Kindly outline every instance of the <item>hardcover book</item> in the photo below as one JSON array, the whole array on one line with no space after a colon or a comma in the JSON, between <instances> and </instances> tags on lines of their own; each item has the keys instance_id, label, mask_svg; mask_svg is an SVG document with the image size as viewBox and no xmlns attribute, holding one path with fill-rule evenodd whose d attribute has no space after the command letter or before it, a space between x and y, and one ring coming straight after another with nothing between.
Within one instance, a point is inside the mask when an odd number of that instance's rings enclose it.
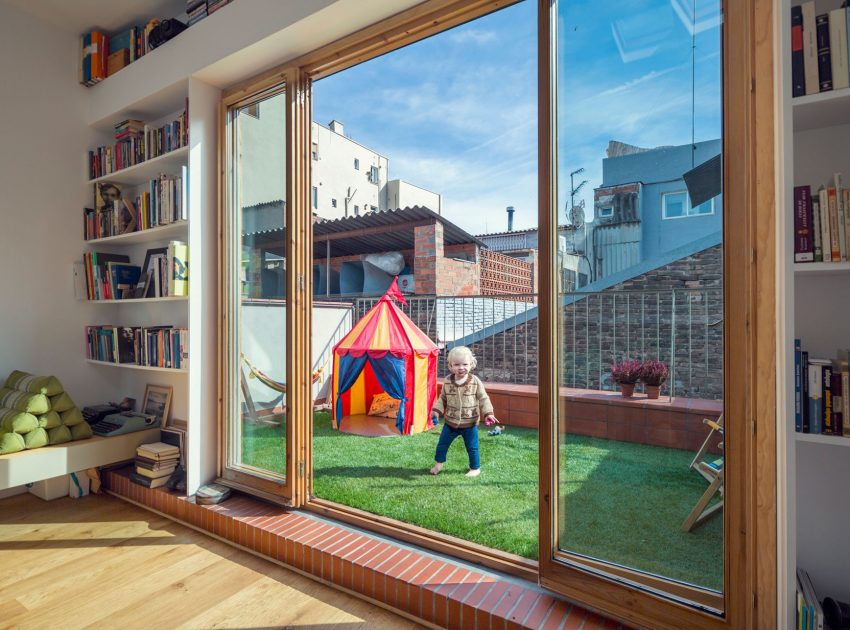
<instances>
[{"instance_id":1,"label":"hardcover book","mask_svg":"<svg viewBox=\"0 0 850 630\"><path fill-rule=\"evenodd\" d=\"M833 89L837 90L850 87L850 72L848 72L848 52L846 12L844 8L839 8L829 12L829 23L831 54L831 65Z\"/></svg>"},{"instance_id":2,"label":"hardcover book","mask_svg":"<svg viewBox=\"0 0 850 630\"><path fill-rule=\"evenodd\" d=\"M814 262L814 247L812 235L812 218L811 191L809 186L795 186L794 191L794 206L795 210L794 219L795 230L794 257L794 262Z\"/></svg>"},{"instance_id":3,"label":"hardcover book","mask_svg":"<svg viewBox=\"0 0 850 630\"><path fill-rule=\"evenodd\" d=\"M809 0L801 5L802 10L803 30L803 51L804 61L805 91L806 95L813 94L820 92L818 70L818 57L815 4L814 0Z\"/></svg>"},{"instance_id":4,"label":"hardcover book","mask_svg":"<svg viewBox=\"0 0 850 630\"><path fill-rule=\"evenodd\" d=\"M830 42L829 14L822 14L817 16L816 21L816 27L818 47L818 67L820 91L828 91L833 89L832 76L832 68Z\"/></svg>"},{"instance_id":5,"label":"hardcover book","mask_svg":"<svg viewBox=\"0 0 850 630\"><path fill-rule=\"evenodd\" d=\"M804 46L803 41L803 23L802 8L799 6L791 6L791 39L792 61L792 97L805 96L804 54L803 50Z\"/></svg>"}]
</instances>

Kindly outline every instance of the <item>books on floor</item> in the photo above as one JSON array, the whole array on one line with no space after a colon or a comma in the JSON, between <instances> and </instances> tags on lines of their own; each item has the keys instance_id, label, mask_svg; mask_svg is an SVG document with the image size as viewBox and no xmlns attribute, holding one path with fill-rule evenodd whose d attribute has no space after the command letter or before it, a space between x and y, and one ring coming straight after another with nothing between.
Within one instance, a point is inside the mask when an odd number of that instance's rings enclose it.
<instances>
[{"instance_id":1,"label":"books on floor","mask_svg":"<svg viewBox=\"0 0 850 630\"><path fill-rule=\"evenodd\" d=\"M180 458L180 452L179 447L161 442L140 445L136 450L135 469L130 476L131 480L137 484L152 488L164 486L178 465Z\"/></svg>"}]
</instances>

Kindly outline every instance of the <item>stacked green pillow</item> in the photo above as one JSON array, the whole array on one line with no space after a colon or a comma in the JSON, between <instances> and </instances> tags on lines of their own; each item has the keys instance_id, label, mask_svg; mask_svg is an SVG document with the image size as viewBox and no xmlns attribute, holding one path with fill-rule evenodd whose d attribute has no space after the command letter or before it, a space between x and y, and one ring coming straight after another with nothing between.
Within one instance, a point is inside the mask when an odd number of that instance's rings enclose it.
<instances>
[{"instance_id":1,"label":"stacked green pillow","mask_svg":"<svg viewBox=\"0 0 850 630\"><path fill-rule=\"evenodd\" d=\"M38 376L15 370L6 380L0 391L0 455L91 437L92 431L73 401L64 390L58 379L53 376Z\"/></svg>"}]
</instances>

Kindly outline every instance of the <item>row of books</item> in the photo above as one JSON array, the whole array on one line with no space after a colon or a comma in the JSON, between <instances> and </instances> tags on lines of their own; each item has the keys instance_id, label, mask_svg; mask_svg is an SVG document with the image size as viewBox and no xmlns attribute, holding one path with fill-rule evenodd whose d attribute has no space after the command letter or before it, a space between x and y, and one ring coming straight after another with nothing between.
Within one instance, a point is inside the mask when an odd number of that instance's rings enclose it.
<instances>
[{"instance_id":1,"label":"row of books","mask_svg":"<svg viewBox=\"0 0 850 630\"><path fill-rule=\"evenodd\" d=\"M159 23L159 19L153 18L144 26L133 26L113 34L108 35L96 29L81 36L81 62L79 72L79 83L89 86L97 83L153 50L149 42L150 33Z\"/></svg>"},{"instance_id":2,"label":"row of books","mask_svg":"<svg viewBox=\"0 0 850 630\"><path fill-rule=\"evenodd\" d=\"M188 182L187 167L183 165L180 176L171 176L163 174L147 183L146 190L141 191L134 199L122 195L122 185L104 182L95 184L94 208L85 208L84 213L84 239L89 240L131 233L187 220L188 192Z\"/></svg>"},{"instance_id":3,"label":"row of books","mask_svg":"<svg viewBox=\"0 0 850 630\"><path fill-rule=\"evenodd\" d=\"M800 5L791 7L792 96L794 97L850 87L850 47L848 47L848 32L850 32L850 8L843 7L818 14L814 0L809 0Z\"/></svg>"},{"instance_id":4,"label":"row of books","mask_svg":"<svg viewBox=\"0 0 850 630\"><path fill-rule=\"evenodd\" d=\"M130 364L143 366L182 369L188 368L188 329L169 326L138 327L130 326L92 325L85 328L88 359L119 364Z\"/></svg>"},{"instance_id":5,"label":"row of books","mask_svg":"<svg viewBox=\"0 0 850 630\"><path fill-rule=\"evenodd\" d=\"M188 102L187 107L178 115L176 119L158 127L149 126L138 120L123 120L115 126L114 134L115 142L110 145L104 145L88 151L89 178L93 179L108 175L188 145Z\"/></svg>"},{"instance_id":6,"label":"row of books","mask_svg":"<svg viewBox=\"0 0 850 630\"><path fill-rule=\"evenodd\" d=\"M188 296L188 247L183 241L171 241L167 247L147 249L143 266L131 264L128 255L91 251L84 254L83 262L86 279L87 296L89 300L114 300Z\"/></svg>"},{"instance_id":7,"label":"row of books","mask_svg":"<svg viewBox=\"0 0 850 630\"><path fill-rule=\"evenodd\" d=\"M838 262L850 260L850 189L842 187L841 174L835 174L831 185L820 187L814 196L809 185L794 187L794 262Z\"/></svg>"},{"instance_id":8,"label":"row of books","mask_svg":"<svg viewBox=\"0 0 850 630\"><path fill-rule=\"evenodd\" d=\"M797 630L823 630L824 626L824 617L823 610L819 601L810 577L806 571L798 567L796 578L797 616Z\"/></svg>"},{"instance_id":9,"label":"row of books","mask_svg":"<svg viewBox=\"0 0 850 630\"><path fill-rule=\"evenodd\" d=\"M159 442L141 445L137 449L134 461L135 469L130 475L131 481L149 488L154 488L166 485L168 480L179 464L180 456L179 447Z\"/></svg>"},{"instance_id":10,"label":"row of books","mask_svg":"<svg viewBox=\"0 0 850 630\"><path fill-rule=\"evenodd\" d=\"M850 367L850 355L847 350L839 350L836 359L810 358L808 352L803 350L800 338L795 340L794 350L795 400L795 432L850 437Z\"/></svg>"}]
</instances>

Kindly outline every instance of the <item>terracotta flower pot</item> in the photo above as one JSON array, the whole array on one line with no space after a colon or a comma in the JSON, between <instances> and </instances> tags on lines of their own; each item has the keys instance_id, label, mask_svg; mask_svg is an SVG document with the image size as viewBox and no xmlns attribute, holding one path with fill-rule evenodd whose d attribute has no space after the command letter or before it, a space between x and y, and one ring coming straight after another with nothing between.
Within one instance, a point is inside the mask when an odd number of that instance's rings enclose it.
<instances>
[{"instance_id":1,"label":"terracotta flower pot","mask_svg":"<svg viewBox=\"0 0 850 630\"><path fill-rule=\"evenodd\" d=\"M621 392L621 395L628 398L633 396L634 392L635 384L633 383L621 383L619 384Z\"/></svg>"},{"instance_id":2,"label":"terracotta flower pot","mask_svg":"<svg viewBox=\"0 0 850 630\"><path fill-rule=\"evenodd\" d=\"M646 385L646 391L648 399L658 399L660 392L660 385Z\"/></svg>"}]
</instances>

